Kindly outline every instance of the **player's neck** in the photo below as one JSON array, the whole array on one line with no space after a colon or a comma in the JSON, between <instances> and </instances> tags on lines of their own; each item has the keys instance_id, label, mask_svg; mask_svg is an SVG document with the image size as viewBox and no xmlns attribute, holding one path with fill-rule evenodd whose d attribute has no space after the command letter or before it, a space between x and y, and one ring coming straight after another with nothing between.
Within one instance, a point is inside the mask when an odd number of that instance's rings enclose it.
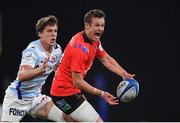
<instances>
[{"instance_id":1,"label":"player's neck","mask_svg":"<svg viewBox=\"0 0 180 123\"><path fill-rule=\"evenodd\" d=\"M45 51L49 53L51 53L52 49L52 46L50 46L41 41L41 44Z\"/></svg>"}]
</instances>

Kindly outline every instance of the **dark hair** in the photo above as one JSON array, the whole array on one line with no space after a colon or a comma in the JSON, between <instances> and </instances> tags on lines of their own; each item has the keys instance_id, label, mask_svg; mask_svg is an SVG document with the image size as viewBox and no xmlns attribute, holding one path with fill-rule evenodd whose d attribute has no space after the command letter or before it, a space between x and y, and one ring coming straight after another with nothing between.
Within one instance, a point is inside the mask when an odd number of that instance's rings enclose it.
<instances>
[{"instance_id":1,"label":"dark hair","mask_svg":"<svg viewBox=\"0 0 180 123\"><path fill-rule=\"evenodd\" d=\"M42 17L41 20L40 18L36 24L36 32L38 35L38 32L42 32L47 25L58 25L58 20L55 16L51 15L50 15L46 17Z\"/></svg>"},{"instance_id":2,"label":"dark hair","mask_svg":"<svg viewBox=\"0 0 180 123\"><path fill-rule=\"evenodd\" d=\"M105 18L105 14L102 10L96 9L92 9L94 10L90 10L85 14L84 19L84 23L89 23L89 24L93 21L91 19L95 17L99 18L103 18L101 17Z\"/></svg>"}]
</instances>

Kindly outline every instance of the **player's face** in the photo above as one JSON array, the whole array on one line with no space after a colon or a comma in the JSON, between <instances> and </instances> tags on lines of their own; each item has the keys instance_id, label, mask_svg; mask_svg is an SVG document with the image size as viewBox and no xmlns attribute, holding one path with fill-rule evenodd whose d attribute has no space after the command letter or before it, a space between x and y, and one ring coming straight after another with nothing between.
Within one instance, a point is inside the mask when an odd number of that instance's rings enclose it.
<instances>
[{"instance_id":1,"label":"player's face","mask_svg":"<svg viewBox=\"0 0 180 123\"><path fill-rule=\"evenodd\" d=\"M49 46L54 46L56 43L57 33L57 29L58 29L57 25L52 25L54 26L48 25L47 25L42 32L41 31L39 35L41 40L44 44L45 44Z\"/></svg>"},{"instance_id":2,"label":"player's face","mask_svg":"<svg viewBox=\"0 0 180 123\"><path fill-rule=\"evenodd\" d=\"M105 19L103 18L98 18L96 17L91 19L92 22L89 24L87 23L85 24L86 28L86 32L88 36L90 39L90 40L95 41L100 40L100 38L104 31L105 23Z\"/></svg>"}]
</instances>

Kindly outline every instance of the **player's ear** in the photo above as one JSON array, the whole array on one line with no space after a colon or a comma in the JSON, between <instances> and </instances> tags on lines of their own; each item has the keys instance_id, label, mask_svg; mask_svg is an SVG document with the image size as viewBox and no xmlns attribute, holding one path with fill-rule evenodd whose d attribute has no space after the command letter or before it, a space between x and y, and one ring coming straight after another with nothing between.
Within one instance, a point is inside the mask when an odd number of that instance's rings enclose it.
<instances>
[{"instance_id":1,"label":"player's ear","mask_svg":"<svg viewBox=\"0 0 180 123\"><path fill-rule=\"evenodd\" d=\"M42 33L41 35L41 32L38 32L38 37L41 37Z\"/></svg>"},{"instance_id":2,"label":"player's ear","mask_svg":"<svg viewBox=\"0 0 180 123\"><path fill-rule=\"evenodd\" d=\"M87 23L85 23L85 29L88 29L89 28L89 24Z\"/></svg>"}]
</instances>

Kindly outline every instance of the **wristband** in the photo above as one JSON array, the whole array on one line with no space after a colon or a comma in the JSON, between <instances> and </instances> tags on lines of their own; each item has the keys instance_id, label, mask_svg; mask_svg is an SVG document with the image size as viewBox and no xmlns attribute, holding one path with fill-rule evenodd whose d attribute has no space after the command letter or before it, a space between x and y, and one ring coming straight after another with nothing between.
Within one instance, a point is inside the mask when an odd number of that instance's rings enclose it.
<instances>
[{"instance_id":1,"label":"wristband","mask_svg":"<svg viewBox=\"0 0 180 123\"><path fill-rule=\"evenodd\" d=\"M97 90L95 87L93 92L94 96Z\"/></svg>"},{"instance_id":2,"label":"wristband","mask_svg":"<svg viewBox=\"0 0 180 123\"><path fill-rule=\"evenodd\" d=\"M103 97L105 92L103 91L102 90L101 97Z\"/></svg>"}]
</instances>

